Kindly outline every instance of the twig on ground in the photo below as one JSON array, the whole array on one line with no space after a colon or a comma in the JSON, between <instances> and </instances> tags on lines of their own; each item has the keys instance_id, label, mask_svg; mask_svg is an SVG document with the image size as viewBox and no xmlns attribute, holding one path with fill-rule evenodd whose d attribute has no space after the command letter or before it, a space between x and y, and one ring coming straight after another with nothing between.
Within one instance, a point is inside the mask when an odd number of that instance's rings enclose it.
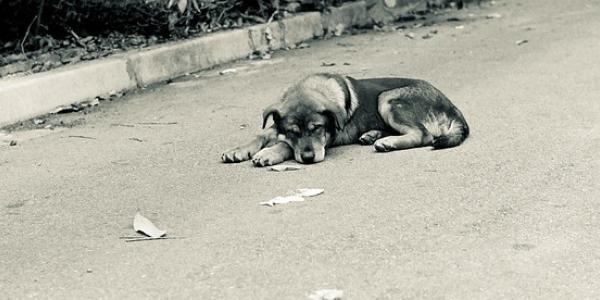
<instances>
[{"instance_id":1,"label":"twig on ground","mask_svg":"<svg viewBox=\"0 0 600 300\"><path fill-rule=\"evenodd\" d=\"M156 240L173 239L181 239L178 237L120 237L120 239L124 239L126 243L127 242L144 241L152 240Z\"/></svg>"},{"instance_id":2,"label":"twig on ground","mask_svg":"<svg viewBox=\"0 0 600 300\"><path fill-rule=\"evenodd\" d=\"M45 0L41 0L38 9L37 20L36 27L34 31L35 35L37 35L39 31L40 25L41 27L41 22L42 18L43 10L45 4Z\"/></svg>"},{"instance_id":3,"label":"twig on ground","mask_svg":"<svg viewBox=\"0 0 600 300\"><path fill-rule=\"evenodd\" d=\"M276 15L279 14L279 10L277 10L274 12L273 13L268 20L267 25L272 23L273 20Z\"/></svg>"},{"instance_id":4,"label":"twig on ground","mask_svg":"<svg viewBox=\"0 0 600 300\"><path fill-rule=\"evenodd\" d=\"M70 135L67 137L71 138L75 138L90 139L95 139L93 140L97 139L95 137L91 137L79 135Z\"/></svg>"},{"instance_id":5,"label":"twig on ground","mask_svg":"<svg viewBox=\"0 0 600 300\"><path fill-rule=\"evenodd\" d=\"M23 55L25 55L24 44L26 41L28 37L32 26L34 22L38 17L37 14L32 20L28 26L23 39L20 44L21 50Z\"/></svg>"},{"instance_id":6,"label":"twig on ground","mask_svg":"<svg viewBox=\"0 0 600 300\"><path fill-rule=\"evenodd\" d=\"M135 125L129 124L113 123L109 125L114 126L129 127L135 127Z\"/></svg>"},{"instance_id":7,"label":"twig on ground","mask_svg":"<svg viewBox=\"0 0 600 300\"><path fill-rule=\"evenodd\" d=\"M156 126L171 125L175 125L179 123L177 122L139 122L134 124L118 123L114 123L110 124L111 126L130 127L136 127L137 125L142 126Z\"/></svg>"},{"instance_id":8,"label":"twig on ground","mask_svg":"<svg viewBox=\"0 0 600 300\"><path fill-rule=\"evenodd\" d=\"M179 124L176 122L140 122L135 124L142 125L174 125Z\"/></svg>"},{"instance_id":9,"label":"twig on ground","mask_svg":"<svg viewBox=\"0 0 600 300\"><path fill-rule=\"evenodd\" d=\"M78 44L84 48L87 48L86 45L81 42L81 39L72 29L70 30L69 31L74 38L77 43Z\"/></svg>"},{"instance_id":10,"label":"twig on ground","mask_svg":"<svg viewBox=\"0 0 600 300\"><path fill-rule=\"evenodd\" d=\"M192 0L191 3L192 7L199 13L201 13L202 12L196 0Z\"/></svg>"},{"instance_id":11,"label":"twig on ground","mask_svg":"<svg viewBox=\"0 0 600 300\"><path fill-rule=\"evenodd\" d=\"M262 24L262 23L266 23L266 20L264 18L257 16L250 15L243 13L241 13L240 16L245 19L256 22Z\"/></svg>"}]
</instances>

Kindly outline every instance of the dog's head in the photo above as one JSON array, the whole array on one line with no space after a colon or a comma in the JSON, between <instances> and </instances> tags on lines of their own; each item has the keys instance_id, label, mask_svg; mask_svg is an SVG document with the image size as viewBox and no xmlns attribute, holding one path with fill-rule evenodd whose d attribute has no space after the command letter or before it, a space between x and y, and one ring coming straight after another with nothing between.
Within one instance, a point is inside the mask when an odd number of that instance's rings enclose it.
<instances>
[{"instance_id":1,"label":"dog's head","mask_svg":"<svg viewBox=\"0 0 600 300\"><path fill-rule=\"evenodd\" d=\"M328 74L318 74L309 76L287 90L283 97L281 102L272 105L263 112L263 129L271 116L279 133L278 139L288 144L293 149L295 161L302 163L314 163L322 161L325 155L325 149L332 141L338 131L342 130L353 111L353 96L347 79L341 76Z\"/></svg>"}]
</instances>

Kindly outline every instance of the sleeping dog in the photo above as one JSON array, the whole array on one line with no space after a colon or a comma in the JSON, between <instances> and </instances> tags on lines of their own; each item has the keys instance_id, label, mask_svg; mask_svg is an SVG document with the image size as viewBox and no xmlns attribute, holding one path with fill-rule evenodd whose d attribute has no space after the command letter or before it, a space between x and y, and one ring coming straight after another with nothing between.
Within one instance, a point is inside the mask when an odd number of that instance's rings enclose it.
<instances>
[{"instance_id":1,"label":"sleeping dog","mask_svg":"<svg viewBox=\"0 0 600 300\"><path fill-rule=\"evenodd\" d=\"M357 143L374 146L377 151L389 151L428 146L438 149L457 146L465 140L469 133L469 128L462 114L445 95L426 81L402 78L378 78L357 80L351 77L332 74L315 74L307 77L287 90L280 101L266 108L263 114L263 131L252 141L239 147L225 151L221 161L228 163L250 160L257 166L265 166L277 164L292 158L301 163L316 163L324 159L327 148L335 146ZM270 116L273 120L273 125L265 129Z\"/></svg>"}]
</instances>

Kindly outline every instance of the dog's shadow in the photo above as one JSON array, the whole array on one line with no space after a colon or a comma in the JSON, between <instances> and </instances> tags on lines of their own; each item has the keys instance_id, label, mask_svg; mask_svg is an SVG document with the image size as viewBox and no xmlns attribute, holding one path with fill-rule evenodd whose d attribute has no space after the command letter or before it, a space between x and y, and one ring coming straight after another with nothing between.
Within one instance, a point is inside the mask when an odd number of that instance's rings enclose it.
<instances>
[{"instance_id":1,"label":"dog's shadow","mask_svg":"<svg viewBox=\"0 0 600 300\"><path fill-rule=\"evenodd\" d=\"M430 147L420 147L400 150L388 151L378 151L371 145L349 144L351 145L347 145L337 146L332 148L328 148L326 154L326 159L338 159L345 156L351 157L355 157L365 155L383 155L393 153L403 153L413 151L437 151L441 150Z\"/></svg>"}]
</instances>

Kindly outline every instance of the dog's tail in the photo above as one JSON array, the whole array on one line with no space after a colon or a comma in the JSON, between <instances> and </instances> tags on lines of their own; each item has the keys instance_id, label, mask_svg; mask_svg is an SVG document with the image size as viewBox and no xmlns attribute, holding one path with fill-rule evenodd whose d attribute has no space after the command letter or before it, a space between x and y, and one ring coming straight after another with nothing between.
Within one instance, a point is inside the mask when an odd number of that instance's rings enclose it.
<instances>
[{"instance_id":1,"label":"dog's tail","mask_svg":"<svg viewBox=\"0 0 600 300\"><path fill-rule=\"evenodd\" d=\"M466 139L469 134L469 128L466 122L462 120L453 120L447 130L444 130L440 136L434 137L432 145L434 149L441 149L454 147L459 145Z\"/></svg>"}]
</instances>

